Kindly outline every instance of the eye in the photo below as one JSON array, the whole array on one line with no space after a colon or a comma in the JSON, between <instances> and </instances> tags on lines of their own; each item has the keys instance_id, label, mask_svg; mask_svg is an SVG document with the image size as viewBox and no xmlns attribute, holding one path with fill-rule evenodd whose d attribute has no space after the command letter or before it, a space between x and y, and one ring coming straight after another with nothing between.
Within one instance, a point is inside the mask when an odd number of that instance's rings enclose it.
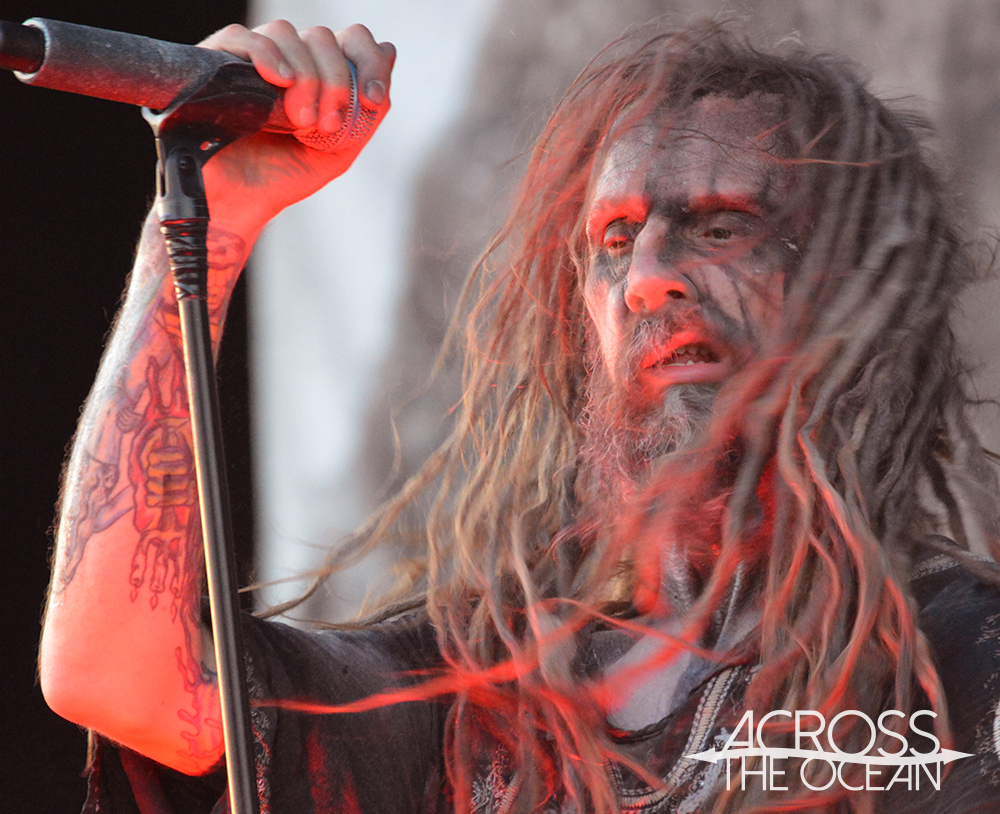
<instances>
[{"instance_id":1,"label":"eye","mask_svg":"<svg viewBox=\"0 0 1000 814\"><path fill-rule=\"evenodd\" d=\"M602 244L606 253L614 257L626 254L630 251L639 227L636 222L623 218L618 218L607 225L602 236Z\"/></svg>"},{"instance_id":2,"label":"eye","mask_svg":"<svg viewBox=\"0 0 1000 814\"><path fill-rule=\"evenodd\" d=\"M733 230L718 226L710 229L704 235L707 239L719 242L725 242L734 236Z\"/></svg>"},{"instance_id":3,"label":"eye","mask_svg":"<svg viewBox=\"0 0 1000 814\"><path fill-rule=\"evenodd\" d=\"M753 235L756 225L756 218L748 213L739 211L720 211L707 214L692 224L692 236L708 248L718 248L729 247L741 241L749 239Z\"/></svg>"}]
</instances>

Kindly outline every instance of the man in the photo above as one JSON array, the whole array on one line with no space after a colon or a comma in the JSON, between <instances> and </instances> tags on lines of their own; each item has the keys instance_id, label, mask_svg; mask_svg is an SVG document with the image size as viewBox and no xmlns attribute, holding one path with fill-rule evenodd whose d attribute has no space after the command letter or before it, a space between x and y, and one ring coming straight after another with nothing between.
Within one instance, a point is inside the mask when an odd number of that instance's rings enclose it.
<instances>
[{"instance_id":1,"label":"man","mask_svg":"<svg viewBox=\"0 0 1000 814\"><path fill-rule=\"evenodd\" d=\"M813 58L760 55L709 26L675 34L644 29L611 46L578 78L539 139L512 216L475 272L482 294L468 307L465 391L453 435L359 538L360 548L417 541L413 581L360 629L305 633L250 619L245 621L262 811L548 811L987 810L997 802L998 597L989 559L997 554L997 482L965 417L963 370L947 318L972 271L911 127L869 95L845 69ZM218 702L208 635L199 612L200 561L189 434L172 293L155 227L147 225L128 295L78 434L67 474L54 576L41 653L42 688L54 710L99 732L90 806L93 811L208 811L220 796ZM281 21L252 32L231 26L206 42L252 60L264 78L286 88L285 107L297 126L336 132L350 91L346 59L356 63L363 103L377 120L385 113L393 51L362 28L297 32ZM321 154L287 139L258 135L227 148L206 166L217 339L228 293L258 231L278 211L343 172L357 152ZM825 723L805 745L866 757L837 762L792 753L779 767L766 755L735 766L686 757L735 743L800 749L795 711ZM878 759L935 753L935 741L965 752L936 787L880 773ZM746 712L768 719L746 735Z\"/></svg>"}]
</instances>

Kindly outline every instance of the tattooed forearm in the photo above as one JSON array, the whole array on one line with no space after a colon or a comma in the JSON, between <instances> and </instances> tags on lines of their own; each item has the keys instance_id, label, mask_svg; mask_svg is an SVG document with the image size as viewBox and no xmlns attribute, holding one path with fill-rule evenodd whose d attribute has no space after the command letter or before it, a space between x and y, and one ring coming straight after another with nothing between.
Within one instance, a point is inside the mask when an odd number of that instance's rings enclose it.
<instances>
[{"instance_id":1,"label":"tattooed forearm","mask_svg":"<svg viewBox=\"0 0 1000 814\"><path fill-rule=\"evenodd\" d=\"M46 701L58 713L175 768L193 772L207 771L224 753L218 725L218 692L210 641L200 616L203 561L191 431L176 300L157 224L151 218L146 225L127 295L80 422L65 475L51 585L40 650L39 672ZM239 237L210 228L208 302L213 340L219 338L227 303L248 249Z\"/></svg>"},{"instance_id":2,"label":"tattooed forearm","mask_svg":"<svg viewBox=\"0 0 1000 814\"><path fill-rule=\"evenodd\" d=\"M130 294L100 375L111 382L98 381L81 428L67 478L60 533L62 551L54 588L62 591L74 578L91 539L117 522L131 523L136 537L129 588L133 601L146 586L153 609L169 587L173 612L177 612L177 603L198 598L180 596L181 574L189 568L200 574L201 562L194 469L179 322L176 305L162 259L151 257L145 268L137 267ZM229 298L245 254L243 242L236 236L212 228L209 241L210 273L208 305L213 337L218 338ZM127 313L137 298L139 313ZM120 337L123 330L132 336Z\"/></svg>"},{"instance_id":3,"label":"tattooed forearm","mask_svg":"<svg viewBox=\"0 0 1000 814\"><path fill-rule=\"evenodd\" d=\"M157 225L149 219L126 298L81 421L65 477L52 584L42 641L43 688L51 705L71 720L96 726L111 737L147 748L170 766L202 772L220 757L223 749L217 719L217 685L200 615L203 560L192 438L177 305ZM213 339L218 339L231 292L247 252L242 239L212 228L210 232L208 302ZM150 705L172 710L160 732L145 728ZM109 708L99 695L108 680L117 699Z\"/></svg>"}]
</instances>

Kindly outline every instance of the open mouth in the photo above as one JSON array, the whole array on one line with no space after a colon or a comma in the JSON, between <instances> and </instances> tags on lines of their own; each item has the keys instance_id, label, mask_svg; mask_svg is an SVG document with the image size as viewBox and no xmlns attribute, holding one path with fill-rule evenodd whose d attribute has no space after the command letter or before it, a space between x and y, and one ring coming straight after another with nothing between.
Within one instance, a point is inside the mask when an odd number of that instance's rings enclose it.
<instances>
[{"instance_id":1,"label":"open mouth","mask_svg":"<svg viewBox=\"0 0 1000 814\"><path fill-rule=\"evenodd\" d=\"M693 342L682 345L665 354L648 359L643 367L647 369L698 364L710 364L719 363L720 359L709 345L699 342Z\"/></svg>"}]
</instances>

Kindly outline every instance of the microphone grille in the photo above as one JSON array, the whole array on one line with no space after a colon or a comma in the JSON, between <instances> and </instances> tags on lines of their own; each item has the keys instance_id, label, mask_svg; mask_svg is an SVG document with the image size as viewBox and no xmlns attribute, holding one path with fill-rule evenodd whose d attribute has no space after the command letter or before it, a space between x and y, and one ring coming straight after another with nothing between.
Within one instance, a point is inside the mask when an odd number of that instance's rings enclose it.
<instances>
[{"instance_id":1,"label":"microphone grille","mask_svg":"<svg viewBox=\"0 0 1000 814\"><path fill-rule=\"evenodd\" d=\"M347 149L366 138L373 130L377 116L377 110L361 107L357 90L357 72L353 63L348 62L351 73L351 96L348 111L343 124L337 132L329 133L318 128L296 131L294 135L302 143L311 148L324 152L330 152Z\"/></svg>"}]
</instances>

